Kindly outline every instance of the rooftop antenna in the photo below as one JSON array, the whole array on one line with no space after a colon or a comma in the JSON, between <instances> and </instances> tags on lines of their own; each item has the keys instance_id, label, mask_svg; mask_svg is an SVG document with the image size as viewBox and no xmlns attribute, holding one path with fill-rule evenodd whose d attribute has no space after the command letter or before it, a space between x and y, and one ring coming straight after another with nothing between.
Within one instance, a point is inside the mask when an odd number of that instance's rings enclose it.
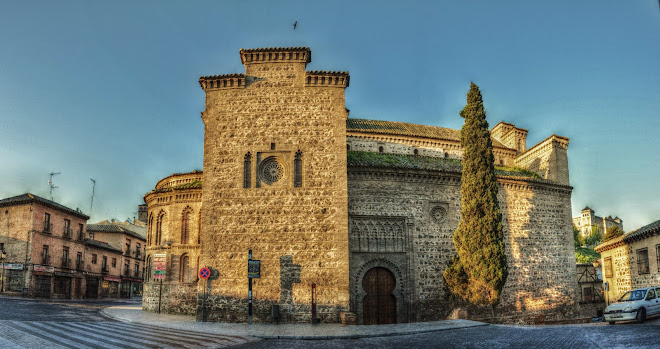
<instances>
[{"instance_id":1,"label":"rooftop antenna","mask_svg":"<svg viewBox=\"0 0 660 349\"><path fill-rule=\"evenodd\" d=\"M93 202L95 191L95 185L96 181L94 179L90 178L93 184L91 200L90 207L90 218L92 214Z\"/></svg>"},{"instance_id":2,"label":"rooftop antenna","mask_svg":"<svg viewBox=\"0 0 660 349\"><path fill-rule=\"evenodd\" d=\"M61 174L61 172L56 172L58 173L52 172L51 171L48 183L50 191L51 202L52 200L53 202L53 189L59 188L53 184L53 176Z\"/></svg>"}]
</instances>

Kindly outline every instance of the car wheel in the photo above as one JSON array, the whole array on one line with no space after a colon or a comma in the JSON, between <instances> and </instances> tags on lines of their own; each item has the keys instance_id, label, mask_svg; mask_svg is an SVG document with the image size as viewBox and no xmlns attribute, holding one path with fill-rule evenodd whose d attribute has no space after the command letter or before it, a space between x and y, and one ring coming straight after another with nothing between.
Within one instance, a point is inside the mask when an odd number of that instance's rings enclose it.
<instances>
[{"instance_id":1,"label":"car wheel","mask_svg":"<svg viewBox=\"0 0 660 349\"><path fill-rule=\"evenodd\" d=\"M611 325L615 324L615 322L613 321L608 321L608 324Z\"/></svg>"},{"instance_id":2,"label":"car wheel","mask_svg":"<svg viewBox=\"0 0 660 349\"><path fill-rule=\"evenodd\" d=\"M640 308L637 313L636 320L636 322L641 324L642 323L644 322L646 316L646 312L644 308Z\"/></svg>"}]
</instances>

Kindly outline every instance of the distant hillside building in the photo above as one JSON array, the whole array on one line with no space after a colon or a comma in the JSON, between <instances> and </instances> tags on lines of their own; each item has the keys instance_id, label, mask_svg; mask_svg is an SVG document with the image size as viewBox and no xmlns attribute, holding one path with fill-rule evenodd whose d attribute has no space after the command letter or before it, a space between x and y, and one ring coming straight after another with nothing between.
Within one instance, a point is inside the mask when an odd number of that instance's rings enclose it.
<instances>
[{"instance_id":1,"label":"distant hillside building","mask_svg":"<svg viewBox=\"0 0 660 349\"><path fill-rule=\"evenodd\" d=\"M596 216L594 210L587 206L583 209L578 217L573 217L573 224L578 230L583 237L585 237L590 234L594 225L599 226L600 232L604 235L609 228L613 226L618 226L623 232L623 221L618 217L612 218L611 216L603 217Z\"/></svg>"},{"instance_id":2,"label":"distant hillside building","mask_svg":"<svg viewBox=\"0 0 660 349\"><path fill-rule=\"evenodd\" d=\"M321 322L396 323L445 319L454 307L444 287L443 272L456 252L451 238L460 220L462 153L459 130L406 123L348 118L344 93L349 84L348 72L305 70L312 53L307 47L240 50L240 58L246 73L200 77L199 82L206 95L202 119L205 128L204 171L178 174L164 178L144 197L148 208L147 261L164 256L168 271L162 287L164 312L196 314L201 321L247 322L248 249L261 264L261 277L254 282L254 322L273 322L273 305L278 307L281 322L311 321L311 289L315 284L318 315ZM494 126L491 132L498 182L509 275L496 313L510 321L543 317L547 320L571 318L575 313L579 299L571 224L571 191L567 156L568 138L552 135L529 149L526 143L527 130L502 122ZM156 311L161 284L148 273L142 309ZM196 271L205 266L216 271L208 284L208 297L198 291L206 284L198 280ZM492 310L471 311L471 318L492 317Z\"/></svg>"}]
</instances>

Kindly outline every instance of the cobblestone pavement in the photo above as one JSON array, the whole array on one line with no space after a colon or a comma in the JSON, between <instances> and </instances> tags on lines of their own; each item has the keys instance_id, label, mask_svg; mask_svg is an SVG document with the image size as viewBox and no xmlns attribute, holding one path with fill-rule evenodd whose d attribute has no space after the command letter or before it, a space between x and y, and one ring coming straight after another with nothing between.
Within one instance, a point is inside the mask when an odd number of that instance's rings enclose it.
<instances>
[{"instance_id":1,"label":"cobblestone pavement","mask_svg":"<svg viewBox=\"0 0 660 349\"><path fill-rule=\"evenodd\" d=\"M327 348L483 348L578 348L582 349L593 348L660 348L660 321L656 319L641 325L629 323L616 324L611 326L604 323L575 325L539 326L518 326L494 325L466 328L447 331L398 336L351 339L343 339L308 341L284 340L264 340L234 347L238 349L285 348L289 349L306 348L322 349Z\"/></svg>"}]
</instances>

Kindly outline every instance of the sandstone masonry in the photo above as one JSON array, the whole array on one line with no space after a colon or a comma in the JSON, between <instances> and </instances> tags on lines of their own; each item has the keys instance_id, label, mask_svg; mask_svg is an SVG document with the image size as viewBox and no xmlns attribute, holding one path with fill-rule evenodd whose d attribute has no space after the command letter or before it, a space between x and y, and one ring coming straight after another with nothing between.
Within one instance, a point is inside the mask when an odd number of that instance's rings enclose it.
<instances>
[{"instance_id":1,"label":"sandstone masonry","mask_svg":"<svg viewBox=\"0 0 660 349\"><path fill-rule=\"evenodd\" d=\"M161 180L145 198L148 208L148 262L155 253L167 254L168 276L164 283L164 312L196 313L200 321L247 321L247 269L248 249L261 263L261 277L253 282L254 321L273 322L273 305L279 306L281 322L303 322L311 320L311 285L316 284L319 320L334 323L355 314L358 323L392 323L443 319L460 303L448 296L442 275L455 251L451 237L460 219L461 150L458 130L396 122L348 118L343 95L350 79L347 72L305 71L312 54L308 48L241 49L240 56L246 73L201 77L199 82L207 97L202 117L205 129L204 172L174 175ZM554 135L527 150L527 131L508 123L499 123L491 130L500 188L498 197L502 211L509 274L497 312L498 321L526 321L537 316L561 321L574 315L579 294L575 272L567 154L568 138ZM188 267L210 267L214 273L208 281L180 278L190 272L181 267L184 255L190 256ZM189 208L194 220L189 220L199 242L180 242L184 213ZM151 279L145 286L144 309L154 311L159 284ZM491 309L470 308L471 318L493 317Z\"/></svg>"}]
</instances>

